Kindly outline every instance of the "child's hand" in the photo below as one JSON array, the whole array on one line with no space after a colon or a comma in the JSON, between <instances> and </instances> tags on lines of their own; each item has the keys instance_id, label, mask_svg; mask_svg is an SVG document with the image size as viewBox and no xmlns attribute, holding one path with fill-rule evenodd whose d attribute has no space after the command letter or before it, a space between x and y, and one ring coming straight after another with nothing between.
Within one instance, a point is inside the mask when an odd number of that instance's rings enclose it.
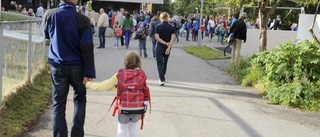
<instances>
[{"instance_id":1,"label":"child's hand","mask_svg":"<svg viewBox=\"0 0 320 137\"><path fill-rule=\"evenodd\" d=\"M84 77L83 80L83 84L84 86L87 82L92 80L92 78L90 78Z\"/></svg>"}]
</instances>

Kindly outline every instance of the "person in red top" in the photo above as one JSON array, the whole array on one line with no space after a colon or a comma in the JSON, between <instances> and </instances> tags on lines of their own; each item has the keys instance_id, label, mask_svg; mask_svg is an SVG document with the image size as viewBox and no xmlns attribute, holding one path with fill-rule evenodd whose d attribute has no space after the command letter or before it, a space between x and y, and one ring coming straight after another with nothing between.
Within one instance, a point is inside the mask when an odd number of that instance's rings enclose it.
<instances>
[{"instance_id":1,"label":"person in red top","mask_svg":"<svg viewBox=\"0 0 320 137\"><path fill-rule=\"evenodd\" d=\"M203 37L205 26L203 22L202 23L200 28L201 30L202 40L203 38Z\"/></svg>"},{"instance_id":2,"label":"person in red top","mask_svg":"<svg viewBox=\"0 0 320 137\"><path fill-rule=\"evenodd\" d=\"M115 20L115 18L117 14L117 12L113 12L111 21L111 25L114 26Z\"/></svg>"}]
</instances>

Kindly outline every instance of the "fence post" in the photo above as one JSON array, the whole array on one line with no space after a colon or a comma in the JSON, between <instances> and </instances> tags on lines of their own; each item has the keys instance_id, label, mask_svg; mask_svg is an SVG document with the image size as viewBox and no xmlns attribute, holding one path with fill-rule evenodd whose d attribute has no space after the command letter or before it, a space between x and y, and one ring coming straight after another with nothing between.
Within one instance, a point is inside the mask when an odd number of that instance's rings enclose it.
<instances>
[{"instance_id":1,"label":"fence post","mask_svg":"<svg viewBox=\"0 0 320 137\"><path fill-rule=\"evenodd\" d=\"M29 21L29 34L28 41L27 56L27 80L29 81L31 80L32 66L32 21Z\"/></svg>"},{"instance_id":2,"label":"fence post","mask_svg":"<svg viewBox=\"0 0 320 137\"><path fill-rule=\"evenodd\" d=\"M2 65L3 63L3 56L4 50L3 52L4 47L3 49L4 44L3 37L3 25L1 21L0 22L0 109L2 105L2 88L3 90L2 85L3 78L2 80L3 71L2 73L3 69Z\"/></svg>"}]
</instances>

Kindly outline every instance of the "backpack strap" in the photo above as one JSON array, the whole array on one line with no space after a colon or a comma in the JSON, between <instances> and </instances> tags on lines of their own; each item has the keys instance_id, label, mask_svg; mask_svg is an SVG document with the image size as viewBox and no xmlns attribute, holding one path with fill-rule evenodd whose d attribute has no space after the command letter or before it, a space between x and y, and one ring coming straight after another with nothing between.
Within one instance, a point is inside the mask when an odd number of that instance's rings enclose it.
<instances>
[{"instance_id":1,"label":"backpack strap","mask_svg":"<svg viewBox=\"0 0 320 137\"><path fill-rule=\"evenodd\" d=\"M144 114L141 114L141 123L140 130L144 129L143 128L144 122Z\"/></svg>"},{"instance_id":2,"label":"backpack strap","mask_svg":"<svg viewBox=\"0 0 320 137\"><path fill-rule=\"evenodd\" d=\"M118 114L121 114L119 113L120 109L119 109L119 104L118 104L119 97L117 96L114 99L111 104L109 108L108 112L110 112L110 110L113 105L116 102L116 106L114 107L114 111L113 111L112 116L115 116L116 113L118 111ZM117 101L117 102L116 102Z\"/></svg>"}]
</instances>

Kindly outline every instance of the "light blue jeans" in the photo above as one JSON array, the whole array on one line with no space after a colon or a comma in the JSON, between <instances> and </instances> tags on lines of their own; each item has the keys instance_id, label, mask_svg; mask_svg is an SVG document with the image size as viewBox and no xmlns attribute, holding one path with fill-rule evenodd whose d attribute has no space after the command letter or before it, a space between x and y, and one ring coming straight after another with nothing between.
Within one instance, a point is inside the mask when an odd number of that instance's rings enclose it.
<instances>
[{"instance_id":1,"label":"light blue jeans","mask_svg":"<svg viewBox=\"0 0 320 137\"><path fill-rule=\"evenodd\" d=\"M115 48L116 47L118 47L118 42L119 44L120 37L114 37Z\"/></svg>"},{"instance_id":2,"label":"light blue jeans","mask_svg":"<svg viewBox=\"0 0 320 137\"><path fill-rule=\"evenodd\" d=\"M144 57L147 57L146 43L146 38L142 38L144 39L139 39L139 53L142 58L142 50L144 50Z\"/></svg>"}]
</instances>

